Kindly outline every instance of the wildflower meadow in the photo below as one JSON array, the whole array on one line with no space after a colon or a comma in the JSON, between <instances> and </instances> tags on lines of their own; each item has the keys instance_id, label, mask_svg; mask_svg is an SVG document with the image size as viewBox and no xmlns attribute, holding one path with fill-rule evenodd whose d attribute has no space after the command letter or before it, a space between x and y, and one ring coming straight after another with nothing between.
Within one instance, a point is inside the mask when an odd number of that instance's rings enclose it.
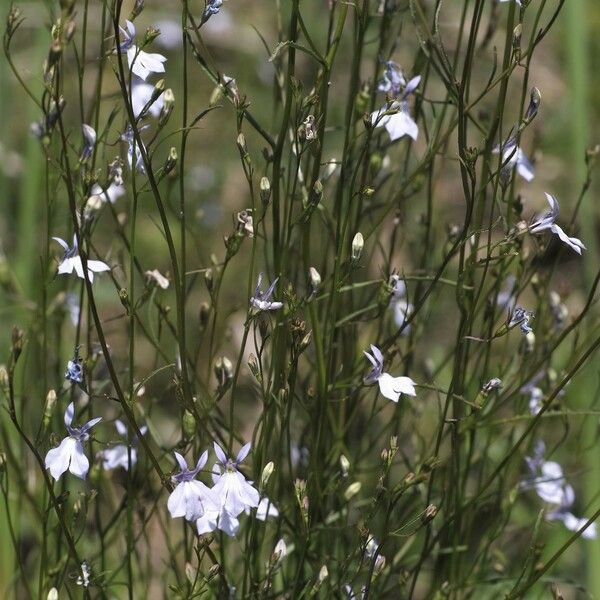
<instances>
[{"instance_id":1,"label":"wildflower meadow","mask_svg":"<svg viewBox=\"0 0 600 600\"><path fill-rule=\"evenodd\" d=\"M600 6L585 0L18 0L0 3L3 32L0 91L0 599L368 599L431 600L600 599L600 370L600 314L597 168L600 114L593 63L600 58Z\"/></svg>"}]
</instances>

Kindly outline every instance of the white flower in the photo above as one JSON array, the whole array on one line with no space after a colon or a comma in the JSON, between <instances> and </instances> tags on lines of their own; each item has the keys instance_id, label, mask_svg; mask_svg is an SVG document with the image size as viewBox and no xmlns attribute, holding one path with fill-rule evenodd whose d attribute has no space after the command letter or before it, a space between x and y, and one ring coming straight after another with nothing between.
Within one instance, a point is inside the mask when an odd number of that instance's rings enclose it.
<instances>
[{"instance_id":1,"label":"white flower","mask_svg":"<svg viewBox=\"0 0 600 600\"><path fill-rule=\"evenodd\" d=\"M57 480L68 470L74 475L81 479L85 479L89 469L89 459L84 455L83 444L89 437L88 433L93 426L99 422L102 418L100 417L92 419L84 425L80 427L72 427L71 425L74 415L74 403L70 402L64 414L64 422L68 432L69 436L63 439L58 447L50 449L46 455L45 460L45 468L49 470L53 478Z\"/></svg>"},{"instance_id":2,"label":"white flower","mask_svg":"<svg viewBox=\"0 0 600 600\"><path fill-rule=\"evenodd\" d=\"M557 507L545 514L545 518L550 521L557 520L561 521L568 530L575 532L582 528L588 519L576 517L570 510L575 500L575 494L573 488L565 480L561 466L556 462L544 460L545 444L539 440L534 447L534 457L526 457L526 462L530 471L530 478L521 483L521 488L534 488L539 497L546 502ZM596 523L592 523L582 534L582 538L595 539L597 535Z\"/></svg>"},{"instance_id":3,"label":"white flower","mask_svg":"<svg viewBox=\"0 0 600 600\"><path fill-rule=\"evenodd\" d=\"M120 45L121 51L126 51L129 67L133 73L145 81L148 76L152 73L165 73L165 68L163 64L168 59L160 54L154 53L148 53L142 50L134 43L136 34L135 25L130 21L126 19L126 24L127 30L120 28L124 38Z\"/></svg>"},{"instance_id":4,"label":"white flower","mask_svg":"<svg viewBox=\"0 0 600 600\"><path fill-rule=\"evenodd\" d=\"M260 311L264 311L277 310L283 307L283 303L281 302L270 300L278 280L278 278L273 281L273 282L265 292L261 292L261 287L263 274L261 272L258 277L257 283L254 295L250 300L251 306Z\"/></svg>"},{"instance_id":5,"label":"white flower","mask_svg":"<svg viewBox=\"0 0 600 600\"><path fill-rule=\"evenodd\" d=\"M265 521L269 517L275 518L279 516L279 511L269 498L265 497L260 500L256 512L256 517L258 520Z\"/></svg>"},{"instance_id":6,"label":"white flower","mask_svg":"<svg viewBox=\"0 0 600 600\"><path fill-rule=\"evenodd\" d=\"M78 277L85 279L82 261L78 253L78 249L76 237L74 235L73 242L73 246L71 249L63 239L56 237L51 238L62 246L65 251L63 258L58 267L58 274L71 274L74 269ZM110 271L110 267L105 263L101 261L87 259L88 280L93 283L95 273Z\"/></svg>"},{"instance_id":7,"label":"white flower","mask_svg":"<svg viewBox=\"0 0 600 600\"><path fill-rule=\"evenodd\" d=\"M529 230L532 233L539 233L543 231L548 230L557 235L561 241L567 245L580 255L585 248L584 244L577 238L567 236L561 227L555 223L559 213L559 204L555 197L547 193L545 193L550 208L551 209L530 225Z\"/></svg>"},{"instance_id":8,"label":"white flower","mask_svg":"<svg viewBox=\"0 0 600 600\"><path fill-rule=\"evenodd\" d=\"M81 564L81 573L76 580L76 584L85 587L83 588L88 588L90 584L90 568L88 563L84 560Z\"/></svg>"},{"instance_id":9,"label":"white flower","mask_svg":"<svg viewBox=\"0 0 600 600\"><path fill-rule=\"evenodd\" d=\"M258 492L238 469L238 465L244 460L252 448L250 443L243 446L240 450L235 460L228 459L221 447L217 443L213 443L218 462L213 467L213 480L215 484L212 490L215 499L220 507L225 509L232 517L236 517L247 508L258 508L260 498Z\"/></svg>"},{"instance_id":10,"label":"white flower","mask_svg":"<svg viewBox=\"0 0 600 600\"><path fill-rule=\"evenodd\" d=\"M136 434L132 440L131 444L117 444L110 448L99 451L96 455L101 461L104 470L111 470L121 467L126 470L129 468L129 456L131 461L131 466L137 462L137 450L136 446L138 439ZM118 419L115 422L115 426L119 435L128 442L128 433L127 428L123 422ZM147 431L147 426L142 426L139 431L143 436Z\"/></svg>"},{"instance_id":11,"label":"white flower","mask_svg":"<svg viewBox=\"0 0 600 600\"><path fill-rule=\"evenodd\" d=\"M407 301L407 295L405 282L397 275L392 275L390 279L390 284L392 287L392 293L389 306L393 314L395 323L398 328L402 328L401 335L408 335L411 329L410 324L406 324L406 321L412 313L414 308L412 304Z\"/></svg>"},{"instance_id":12,"label":"white flower","mask_svg":"<svg viewBox=\"0 0 600 600\"><path fill-rule=\"evenodd\" d=\"M111 182L108 187L104 190L99 184L94 184L91 189L91 194L90 199L93 195L99 197L103 203L108 202L114 204L118 198L122 197L125 193L125 188L123 185L119 185L113 182Z\"/></svg>"},{"instance_id":13,"label":"white flower","mask_svg":"<svg viewBox=\"0 0 600 600\"><path fill-rule=\"evenodd\" d=\"M418 126L409 113L408 103L407 99L417 88L421 80L420 76L415 77L405 84L403 75L400 74L394 83L390 80L390 90L397 98L379 110L371 113L371 124L376 127L385 126L392 142L406 135L416 140L418 136Z\"/></svg>"},{"instance_id":14,"label":"white flower","mask_svg":"<svg viewBox=\"0 0 600 600\"><path fill-rule=\"evenodd\" d=\"M572 513L565 509L561 508L547 513L545 517L548 521L557 520L562 522L568 530L574 532L578 531L587 523L588 519L584 518L578 518ZM593 523L581 533L582 537L586 539L597 539L597 528L596 523Z\"/></svg>"},{"instance_id":15,"label":"white flower","mask_svg":"<svg viewBox=\"0 0 600 600\"><path fill-rule=\"evenodd\" d=\"M508 140L497 146L491 151L496 154L502 154L502 161L501 172L509 177L512 171L516 168L518 174L528 182L534 180L534 171L532 163L518 145L515 137L510 137Z\"/></svg>"},{"instance_id":16,"label":"white flower","mask_svg":"<svg viewBox=\"0 0 600 600\"><path fill-rule=\"evenodd\" d=\"M372 365L372 369L363 381L368 384L377 382L381 393L387 398L397 403L401 394L416 396L415 383L411 378L403 376L397 377L393 377L389 374L383 372L383 368L384 360L381 351L375 345L370 345L371 353L364 351L365 355Z\"/></svg>"},{"instance_id":17,"label":"white flower","mask_svg":"<svg viewBox=\"0 0 600 600\"><path fill-rule=\"evenodd\" d=\"M199 535L205 534L213 531L219 529L231 537L235 537L239 529L239 520L231 515L223 507L219 510L207 510L196 522L197 530Z\"/></svg>"},{"instance_id":18,"label":"white flower","mask_svg":"<svg viewBox=\"0 0 600 600\"><path fill-rule=\"evenodd\" d=\"M196 475L206 463L209 453L205 451L199 458L195 468L190 470L183 456L176 452L174 454L180 468L180 472L172 476L172 481L178 484L168 498L167 506L172 518L184 517L189 521L194 521L202 517L206 511L217 509L212 491L202 482L195 480Z\"/></svg>"},{"instance_id":19,"label":"white flower","mask_svg":"<svg viewBox=\"0 0 600 600\"><path fill-rule=\"evenodd\" d=\"M394 141L406 135L416 140L418 136L418 127L416 123L409 114L407 102L393 102L392 104L372 113L371 116L371 122L376 127L384 126L388 132L391 141Z\"/></svg>"},{"instance_id":20,"label":"white flower","mask_svg":"<svg viewBox=\"0 0 600 600\"><path fill-rule=\"evenodd\" d=\"M132 85L131 98L132 107L135 118L139 118L142 114L143 109L151 100L155 90L154 86L150 84L141 82L136 82ZM164 104L163 96L162 94L148 107L147 111L151 116L156 118L160 115Z\"/></svg>"}]
</instances>

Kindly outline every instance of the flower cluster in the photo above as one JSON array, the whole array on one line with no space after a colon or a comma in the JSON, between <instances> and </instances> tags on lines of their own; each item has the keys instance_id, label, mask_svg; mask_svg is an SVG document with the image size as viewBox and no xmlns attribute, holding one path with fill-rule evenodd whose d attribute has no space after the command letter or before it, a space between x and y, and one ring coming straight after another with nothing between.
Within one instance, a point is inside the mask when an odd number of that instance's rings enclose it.
<instances>
[{"instance_id":1,"label":"flower cluster","mask_svg":"<svg viewBox=\"0 0 600 600\"><path fill-rule=\"evenodd\" d=\"M189 469L185 459L177 452L175 456L180 471L172 476L172 481L176 486L168 500L168 508L172 518L184 517L188 521L195 522L199 535L219 529L231 537L236 536L240 525L238 517L243 513L249 513L252 508L257 508L256 517L260 520L264 520L269 516L275 517L279 514L275 506L266 498L260 499L259 493L240 471L239 466L250 452L251 443L244 445L239 451L235 460L229 459L221 447L214 442L214 449L217 459L212 468L213 487L210 488L195 478L208 461L208 450L203 453L193 469Z\"/></svg>"}]
</instances>

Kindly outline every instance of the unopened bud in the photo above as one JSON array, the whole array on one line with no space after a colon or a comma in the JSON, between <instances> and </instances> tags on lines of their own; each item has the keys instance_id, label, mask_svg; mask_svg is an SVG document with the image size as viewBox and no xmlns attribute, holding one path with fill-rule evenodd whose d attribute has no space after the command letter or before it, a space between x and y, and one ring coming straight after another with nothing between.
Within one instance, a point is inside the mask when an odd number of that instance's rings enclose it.
<instances>
[{"instance_id":1,"label":"unopened bud","mask_svg":"<svg viewBox=\"0 0 600 600\"><path fill-rule=\"evenodd\" d=\"M169 156L166 161L164 167L164 173L167 174L173 170L177 163L178 159L178 155L177 151L175 147L171 147L169 154Z\"/></svg>"},{"instance_id":2,"label":"unopened bud","mask_svg":"<svg viewBox=\"0 0 600 600\"><path fill-rule=\"evenodd\" d=\"M251 353L249 357L248 362L247 364L255 378L259 379L260 381L260 370L259 365L257 359L255 355Z\"/></svg>"},{"instance_id":3,"label":"unopened bud","mask_svg":"<svg viewBox=\"0 0 600 600\"><path fill-rule=\"evenodd\" d=\"M328 578L329 574L328 569L326 565L323 565L320 569L318 574L318 578L317 580L319 584L321 584Z\"/></svg>"},{"instance_id":4,"label":"unopened bud","mask_svg":"<svg viewBox=\"0 0 600 600\"><path fill-rule=\"evenodd\" d=\"M230 383L233 377L233 364L226 356L222 356L217 359L214 366L214 372L217 379L218 385L220 389L226 388Z\"/></svg>"},{"instance_id":5,"label":"unopened bud","mask_svg":"<svg viewBox=\"0 0 600 600\"><path fill-rule=\"evenodd\" d=\"M173 92L171 88L167 88L164 92L162 96L163 104L159 118L159 125L161 126L165 124L169 118L173 110L175 102L175 97Z\"/></svg>"},{"instance_id":6,"label":"unopened bud","mask_svg":"<svg viewBox=\"0 0 600 600\"><path fill-rule=\"evenodd\" d=\"M264 205L268 205L270 200L271 192L271 187L269 179L266 177L262 177L260 181L260 196L262 201Z\"/></svg>"},{"instance_id":7,"label":"unopened bud","mask_svg":"<svg viewBox=\"0 0 600 600\"><path fill-rule=\"evenodd\" d=\"M262 472L261 477L260 484L262 489L265 488L275 468L274 462L270 461L264 468Z\"/></svg>"},{"instance_id":8,"label":"unopened bud","mask_svg":"<svg viewBox=\"0 0 600 600\"><path fill-rule=\"evenodd\" d=\"M194 416L187 408L184 412L182 420L183 428L184 435L188 438L193 437L196 431L196 420Z\"/></svg>"},{"instance_id":9,"label":"unopened bud","mask_svg":"<svg viewBox=\"0 0 600 600\"><path fill-rule=\"evenodd\" d=\"M309 276L313 295L317 293L320 287L322 282L321 277L318 271L313 267L309 267Z\"/></svg>"},{"instance_id":10,"label":"unopened bud","mask_svg":"<svg viewBox=\"0 0 600 600\"><path fill-rule=\"evenodd\" d=\"M429 522L434 519L437 514L438 508L437 510L437 506L430 504L426 509L422 517L422 522L425 524Z\"/></svg>"},{"instance_id":11,"label":"unopened bud","mask_svg":"<svg viewBox=\"0 0 600 600\"><path fill-rule=\"evenodd\" d=\"M359 232L355 234L355 235L352 241L351 250L351 256L353 261L356 262L360 260L364 246L364 239L362 234Z\"/></svg>"},{"instance_id":12,"label":"unopened bud","mask_svg":"<svg viewBox=\"0 0 600 600\"><path fill-rule=\"evenodd\" d=\"M57 588L54 587L50 589L47 595L47 600L58 600L59 596L58 597L58 592Z\"/></svg>"},{"instance_id":13,"label":"unopened bud","mask_svg":"<svg viewBox=\"0 0 600 600\"><path fill-rule=\"evenodd\" d=\"M347 477L348 475L349 470L350 466L350 462L346 456L342 454L339 459L341 471L343 477Z\"/></svg>"},{"instance_id":14,"label":"unopened bud","mask_svg":"<svg viewBox=\"0 0 600 600\"><path fill-rule=\"evenodd\" d=\"M44 411L44 421L48 420L49 422L54 412L57 401L57 395L55 389L50 389L47 394Z\"/></svg>"},{"instance_id":15,"label":"unopened bud","mask_svg":"<svg viewBox=\"0 0 600 600\"><path fill-rule=\"evenodd\" d=\"M237 138L236 142L239 149L243 154L247 154L247 148L246 141L245 137L243 133L240 133Z\"/></svg>"},{"instance_id":16,"label":"unopened bud","mask_svg":"<svg viewBox=\"0 0 600 600\"><path fill-rule=\"evenodd\" d=\"M537 114L541 101L541 93L537 87L533 87L530 94L530 102L526 111L524 118L525 123L528 123L534 119Z\"/></svg>"},{"instance_id":17,"label":"unopened bud","mask_svg":"<svg viewBox=\"0 0 600 600\"><path fill-rule=\"evenodd\" d=\"M344 493L344 497L346 501L350 501L353 497L359 493L362 486L361 481L356 481L351 484L347 488Z\"/></svg>"}]
</instances>

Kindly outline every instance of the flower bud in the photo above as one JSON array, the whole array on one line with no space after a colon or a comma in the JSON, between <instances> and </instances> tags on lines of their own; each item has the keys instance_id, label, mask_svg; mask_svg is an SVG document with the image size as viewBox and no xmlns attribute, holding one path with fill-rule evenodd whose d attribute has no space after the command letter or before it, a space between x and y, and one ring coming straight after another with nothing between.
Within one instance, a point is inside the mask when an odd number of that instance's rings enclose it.
<instances>
[{"instance_id":1,"label":"flower bud","mask_svg":"<svg viewBox=\"0 0 600 600\"><path fill-rule=\"evenodd\" d=\"M320 287L322 282L321 277L318 271L313 267L309 267L309 276L313 294L317 293Z\"/></svg>"},{"instance_id":2,"label":"flower bud","mask_svg":"<svg viewBox=\"0 0 600 600\"><path fill-rule=\"evenodd\" d=\"M329 575L327 566L323 564L319 571L317 580L319 584L321 584L327 579Z\"/></svg>"},{"instance_id":3,"label":"flower bud","mask_svg":"<svg viewBox=\"0 0 600 600\"><path fill-rule=\"evenodd\" d=\"M262 201L265 206L269 204L271 193L271 187L269 179L266 177L262 177L260 181L260 196Z\"/></svg>"},{"instance_id":4,"label":"flower bud","mask_svg":"<svg viewBox=\"0 0 600 600\"><path fill-rule=\"evenodd\" d=\"M355 481L347 487L344 493L344 498L348 501L360 492L362 485L360 481Z\"/></svg>"},{"instance_id":5,"label":"flower bud","mask_svg":"<svg viewBox=\"0 0 600 600\"><path fill-rule=\"evenodd\" d=\"M424 525L434 519L437 514L438 508L437 510L437 506L430 504L426 509L422 517L422 521Z\"/></svg>"},{"instance_id":6,"label":"flower bud","mask_svg":"<svg viewBox=\"0 0 600 600\"><path fill-rule=\"evenodd\" d=\"M265 488L275 468L274 462L270 461L264 468L261 475L260 485L261 489Z\"/></svg>"},{"instance_id":7,"label":"flower bud","mask_svg":"<svg viewBox=\"0 0 600 600\"><path fill-rule=\"evenodd\" d=\"M351 250L351 256L353 261L356 262L360 259L364 246L364 239L362 234L359 232L355 234L355 235L352 241Z\"/></svg>"},{"instance_id":8,"label":"flower bud","mask_svg":"<svg viewBox=\"0 0 600 600\"><path fill-rule=\"evenodd\" d=\"M175 101L175 97L173 92L171 88L169 88L164 91L162 98L163 98L163 104L159 118L159 126L163 126L167 121L172 113Z\"/></svg>"},{"instance_id":9,"label":"flower bud","mask_svg":"<svg viewBox=\"0 0 600 600\"><path fill-rule=\"evenodd\" d=\"M223 356L217 359L214 366L214 372L217 379L219 389L223 390L227 388L231 382L233 375L233 364L227 357Z\"/></svg>"},{"instance_id":10,"label":"flower bud","mask_svg":"<svg viewBox=\"0 0 600 600\"><path fill-rule=\"evenodd\" d=\"M58 600L59 596L58 597L58 592L57 588L54 587L50 589L47 595L47 600Z\"/></svg>"},{"instance_id":11,"label":"flower bud","mask_svg":"<svg viewBox=\"0 0 600 600\"><path fill-rule=\"evenodd\" d=\"M171 147L169 154L169 156L166 161L164 167L164 173L167 174L173 170L177 163L178 159L178 155L177 151L175 147Z\"/></svg>"},{"instance_id":12,"label":"flower bud","mask_svg":"<svg viewBox=\"0 0 600 600\"><path fill-rule=\"evenodd\" d=\"M346 456L342 454L339 459L341 471L343 477L347 477L348 475L349 470L350 466L350 462Z\"/></svg>"},{"instance_id":13,"label":"flower bud","mask_svg":"<svg viewBox=\"0 0 600 600\"><path fill-rule=\"evenodd\" d=\"M537 114L541 101L541 93L537 87L533 87L530 94L530 102L524 116L524 122L527 124L533 120Z\"/></svg>"},{"instance_id":14,"label":"flower bud","mask_svg":"<svg viewBox=\"0 0 600 600\"><path fill-rule=\"evenodd\" d=\"M182 422L184 435L188 438L193 437L196 431L196 420L194 416L190 411L186 409L183 415Z\"/></svg>"}]
</instances>

